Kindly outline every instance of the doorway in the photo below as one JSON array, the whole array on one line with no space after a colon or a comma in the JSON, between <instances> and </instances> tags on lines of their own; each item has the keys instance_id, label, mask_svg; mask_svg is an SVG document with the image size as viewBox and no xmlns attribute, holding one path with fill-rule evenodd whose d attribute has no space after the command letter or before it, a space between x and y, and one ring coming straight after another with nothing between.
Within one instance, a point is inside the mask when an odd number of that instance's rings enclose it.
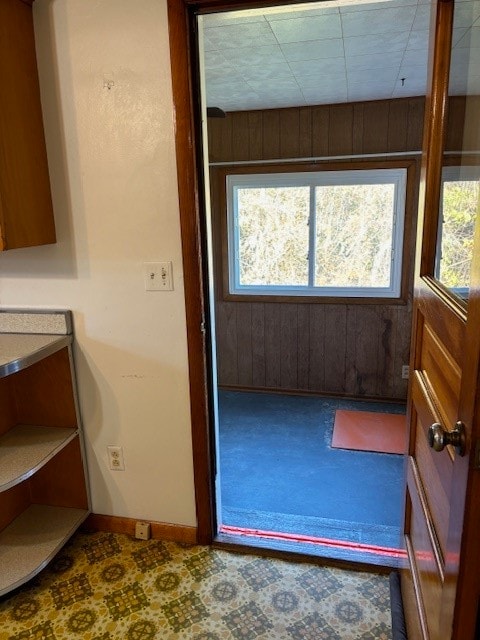
<instances>
[{"instance_id":1,"label":"doorway","mask_svg":"<svg viewBox=\"0 0 480 640\"><path fill-rule=\"evenodd\" d=\"M405 79L398 78L402 68L398 65L395 82L399 93L394 97L386 98L381 94L369 100L364 96L351 94L351 102L331 102L299 107L278 105L278 109L268 109L274 117L268 122L258 105L250 105L250 111L235 112L224 119L209 119L210 154L217 172L232 161L221 156L235 140L234 159L238 166L264 163L263 150L271 142L275 148L273 158L289 164L291 159L302 160L304 169L310 160L318 170L318 165L335 162L337 171L345 171L345 163L369 164L368 169L375 169L387 159L389 163L403 164L415 176L421 144L423 117L423 100L420 91L414 96L407 94ZM412 264L414 218L416 209L416 179L407 182L408 210L405 218L401 288L397 301L370 300L364 304L335 297L317 306L309 300L300 298L292 304L282 306L281 302L257 300L271 320L268 337L275 338L275 330L283 335L301 335L307 318L311 335L323 336L323 342L328 353L339 356L325 360L325 354L316 353L310 361L309 371L302 370L303 358L291 359L278 352L275 357L281 362L280 385L284 385L291 372L306 381L307 389L293 387L302 393L339 393L331 386L340 380L340 395L380 398L402 398L394 391L407 385L398 371L408 360L408 346L411 276L407 267ZM205 481L205 463L197 459L195 469L204 468L196 477L197 504L208 505L199 509L199 532L206 542L216 533L212 485ZM428 24L422 25L422 10L415 6L411 17L412 21L398 61L402 61L409 45L415 53L418 68L410 74L412 82L420 67L417 62L423 55L415 48L421 40L418 32L423 28L428 35ZM189 244L194 230L194 241L185 253L196 256L200 243L198 231L203 222L195 203L191 203L190 210L197 211L196 227L192 226L193 218L181 220L188 236L184 241ZM205 320L205 305L202 299L195 321L189 323L190 339L203 348L206 335L197 335L196 328ZM194 420L194 436L205 444L209 439L202 426L204 417L197 413ZM202 287L189 278L186 297L196 298ZM388 357L380 365L367 349L373 343L377 354L384 350ZM205 397L199 398L198 387L192 391L197 394L196 408L203 403L205 413L209 404ZM220 131L224 124L231 128L216 138L221 143L215 144L211 130ZM209 376L208 367L204 368L204 362L197 362L199 378ZM372 57L367 52L355 56L359 62ZM299 13L292 20L304 20L301 7L295 7ZM334 9L339 16L339 7L328 7L323 3L321 10ZM185 197L189 189L180 187L180 199ZM293 131L299 135L285 137L279 134ZM183 174L179 181L191 179L191 175ZM353 42L360 42L358 34L351 36ZM339 329L325 337L327 329ZM177 48L172 62L181 55ZM241 127L233 130L232 120ZM225 308L235 303L227 299ZM183 149L190 143L187 135ZM246 326L238 316L238 325ZM174 82L181 82L174 72ZM324 77L321 86L328 85ZM418 28L412 32L414 21ZM357 79L362 76L357 68Z\"/></svg>"},{"instance_id":2,"label":"doorway","mask_svg":"<svg viewBox=\"0 0 480 640\"><path fill-rule=\"evenodd\" d=\"M311 538L359 544L359 538L378 548L398 548L400 539L403 474L401 458L393 462L392 454L357 454L367 467L380 469L380 459L392 467L390 480L382 483L385 503L395 503L397 525L387 532L391 518L368 523L370 530L358 532L360 519L342 521L342 509L333 518L329 512L295 514L294 523L286 515L281 525L274 521L279 509L266 511L249 503L249 495L259 497L268 483L265 466L253 462L255 452L232 426L234 419L259 422L259 415L245 416L245 407L257 407L265 423L265 406L290 406L290 417L309 404L310 417L318 410L317 427L328 413L328 427L316 437L316 442L325 442L329 453L335 410L401 413L408 383L403 374L409 360L411 289L419 155L421 148L427 53L417 32L423 28L428 43L428 7L410 6L399 12L385 3L346 5L335 3L210 14L199 18L204 106L208 107L204 137L209 169L211 214L211 264L215 361L218 366L220 410L216 407L219 478L217 492L220 537L243 539L253 531L271 534L268 524L274 522L274 533L288 534L287 541L312 533ZM249 187L260 175L257 197L264 197L263 188L275 186L279 176L288 176L288 188L320 174L360 189L369 171L376 174L368 189L372 190L387 171L405 171L404 219L400 228L398 208L395 212L399 244L386 247L399 258L397 292L393 292L393 267L387 285L359 275L364 262L378 260L378 256L360 256L351 269L357 280L337 283L335 272L322 291L306 292L301 279L302 264L286 275L288 292L275 285L268 290L272 274L258 280L259 260L251 268L257 278L235 289L235 272L243 268L231 263L232 255L249 249L235 245L235 221L225 214L230 207L238 213L238 205L229 201L235 189L228 182L241 181ZM336 245L313 237L318 253L341 249L352 258L352 234ZM252 229L244 244L252 240L265 259L271 248L258 245L259 227ZM291 491L303 491L291 460L285 463L299 481L291 483ZM393 11L399 22L394 28L404 36L389 34ZM374 233L363 216L364 242ZM341 227L356 225L351 218L335 228L338 237ZM288 492L277 483L277 502ZM257 474L260 480L250 485L244 480ZM316 272L311 260L305 271ZM391 38L399 40L392 53ZM372 20L379 23L370 34ZM351 505L359 498L352 492ZM317 273L310 277L315 287ZM319 486L329 486L319 477ZM356 478L350 485L362 486ZM309 447L307 434L303 449ZM303 528L297 524L303 515Z\"/></svg>"}]
</instances>

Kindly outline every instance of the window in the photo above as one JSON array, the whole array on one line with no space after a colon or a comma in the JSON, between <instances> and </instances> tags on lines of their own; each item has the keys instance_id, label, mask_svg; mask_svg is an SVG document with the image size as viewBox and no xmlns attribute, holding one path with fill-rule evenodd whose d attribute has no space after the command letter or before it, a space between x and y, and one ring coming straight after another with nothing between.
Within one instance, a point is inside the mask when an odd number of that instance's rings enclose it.
<instances>
[{"instance_id":1,"label":"window","mask_svg":"<svg viewBox=\"0 0 480 640\"><path fill-rule=\"evenodd\" d=\"M233 294L256 295L350 297L399 297L401 288L403 240L407 168L303 172L227 175L228 263L229 292Z\"/></svg>"},{"instance_id":2,"label":"window","mask_svg":"<svg viewBox=\"0 0 480 640\"><path fill-rule=\"evenodd\" d=\"M439 224L438 230L435 277L461 297L468 297L473 248L475 224L480 194L479 188L480 166L444 166L442 170L442 177Z\"/></svg>"}]
</instances>

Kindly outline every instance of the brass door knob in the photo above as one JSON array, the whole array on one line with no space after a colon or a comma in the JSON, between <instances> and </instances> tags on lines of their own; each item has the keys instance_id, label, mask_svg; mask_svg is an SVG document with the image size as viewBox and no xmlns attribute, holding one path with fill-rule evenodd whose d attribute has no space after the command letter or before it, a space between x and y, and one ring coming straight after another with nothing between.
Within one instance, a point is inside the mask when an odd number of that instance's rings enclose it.
<instances>
[{"instance_id":1,"label":"brass door knob","mask_svg":"<svg viewBox=\"0 0 480 640\"><path fill-rule=\"evenodd\" d=\"M460 456L464 456L466 449L466 443L465 428L463 422L457 421L453 430L445 430L440 423L434 423L429 427L428 436L429 446L439 453L448 445L454 446L457 452Z\"/></svg>"}]
</instances>

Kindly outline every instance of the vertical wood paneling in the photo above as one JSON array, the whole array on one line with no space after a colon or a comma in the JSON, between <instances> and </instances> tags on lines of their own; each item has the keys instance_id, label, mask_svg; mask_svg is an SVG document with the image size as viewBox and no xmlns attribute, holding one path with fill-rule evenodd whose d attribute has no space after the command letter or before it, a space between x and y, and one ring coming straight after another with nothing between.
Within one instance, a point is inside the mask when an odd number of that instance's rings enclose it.
<instances>
[{"instance_id":1,"label":"vertical wood paneling","mask_svg":"<svg viewBox=\"0 0 480 640\"><path fill-rule=\"evenodd\" d=\"M312 107L311 111L312 133L312 155L317 157L328 156L328 139L330 112L330 108L327 106L320 106L316 107Z\"/></svg>"},{"instance_id":2,"label":"vertical wood paneling","mask_svg":"<svg viewBox=\"0 0 480 640\"><path fill-rule=\"evenodd\" d=\"M254 387L261 388L266 386L266 370L265 347L265 305L262 303L251 303L251 323L252 329L251 333L252 345L252 383Z\"/></svg>"},{"instance_id":3,"label":"vertical wood paneling","mask_svg":"<svg viewBox=\"0 0 480 640\"><path fill-rule=\"evenodd\" d=\"M280 317L281 337L280 341L281 363L281 387L285 389L298 389L298 383L298 322L297 305L283 304L280 310Z\"/></svg>"},{"instance_id":4,"label":"vertical wood paneling","mask_svg":"<svg viewBox=\"0 0 480 640\"><path fill-rule=\"evenodd\" d=\"M309 329L310 356L309 361L309 372L308 389L321 389L325 388L325 335L326 331L325 322L325 305L309 305L310 324Z\"/></svg>"},{"instance_id":5,"label":"vertical wood paneling","mask_svg":"<svg viewBox=\"0 0 480 640\"><path fill-rule=\"evenodd\" d=\"M264 114L263 123L263 146L264 158L280 158L280 114L278 110L272 110Z\"/></svg>"},{"instance_id":6,"label":"vertical wood paneling","mask_svg":"<svg viewBox=\"0 0 480 640\"><path fill-rule=\"evenodd\" d=\"M358 305L355 310L356 311L355 324L355 368L356 378L355 395L364 396L373 396L377 394L377 381L379 373L378 342L378 337L381 333L382 329L380 321L380 316L378 307L373 305L369 306L362 306Z\"/></svg>"},{"instance_id":7,"label":"vertical wood paneling","mask_svg":"<svg viewBox=\"0 0 480 640\"><path fill-rule=\"evenodd\" d=\"M400 373L402 365L409 363L411 328L411 313L408 308L402 307L397 310L396 337L396 345L394 366L395 370L394 385L392 395L394 397L405 397L407 392L408 380L402 380Z\"/></svg>"},{"instance_id":8,"label":"vertical wood paneling","mask_svg":"<svg viewBox=\"0 0 480 640\"><path fill-rule=\"evenodd\" d=\"M388 133L387 150L390 152L398 152L407 150L407 137L408 115L408 102L404 100L399 101L391 101L389 105L388 118Z\"/></svg>"},{"instance_id":9,"label":"vertical wood paneling","mask_svg":"<svg viewBox=\"0 0 480 640\"><path fill-rule=\"evenodd\" d=\"M364 131L364 105L360 103L354 105L353 118L353 131L352 152L355 154L362 154L364 151L363 145Z\"/></svg>"},{"instance_id":10,"label":"vertical wood paneling","mask_svg":"<svg viewBox=\"0 0 480 640\"><path fill-rule=\"evenodd\" d=\"M302 108L299 112L299 144L298 151L299 157L312 157L312 113L310 108Z\"/></svg>"},{"instance_id":11,"label":"vertical wood paneling","mask_svg":"<svg viewBox=\"0 0 480 640\"><path fill-rule=\"evenodd\" d=\"M376 395L383 397L392 396L392 391L394 387L395 374L400 375L401 369L397 372L395 370L395 351L396 347L397 307L385 306L383 307L377 307L379 315L380 326L378 336L377 359L378 363Z\"/></svg>"},{"instance_id":12,"label":"vertical wood paneling","mask_svg":"<svg viewBox=\"0 0 480 640\"><path fill-rule=\"evenodd\" d=\"M215 232L214 236L217 264L216 300L217 342L219 383L224 385L375 396L385 398L401 398L406 396L407 382L401 379L401 366L408 362L411 314L409 306L367 305L227 302L223 300L220 274L221 234ZM228 114L226 119L217 119L209 131L210 149L213 161L251 160L401 151L420 150L423 124L423 98L413 98L388 101ZM220 186L211 186L216 232L225 212L214 210L220 196Z\"/></svg>"},{"instance_id":13,"label":"vertical wood paneling","mask_svg":"<svg viewBox=\"0 0 480 640\"><path fill-rule=\"evenodd\" d=\"M281 337L282 333L281 328L281 309L283 305L275 303L265 304L265 349L266 371L266 388L280 388L281 384Z\"/></svg>"},{"instance_id":14,"label":"vertical wood paneling","mask_svg":"<svg viewBox=\"0 0 480 640\"><path fill-rule=\"evenodd\" d=\"M458 151L464 149L463 136L464 132L465 114L466 100L464 96L454 96L449 99L448 108L448 115L445 148L448 151Z\"/></svg>"},{"instance_id":15,"label":"vertical wood paneling","mask_svg":"<svg viewBox=\"0 0 480 640\"><path fill-rule=\"evenodd\" d=\"M381 102L369 102L364 104L363 117L363 153L380 153L388 150L388 125L389 101L383 101Z\"/></svg>"},{"instance_id":16,"label":"vertical wood paneling","mask_svg":"<svg viewBox=\"0 0 480 640\"><path fill-rule=\"evenodd\" d=\"M263 155L263 139L262 133L263 127L262 125L263 121L262 112L258 111L248 113L248 120L249 128L248 132L249 138L249 160L255 160L262 159Z\"/></svg>"},{"instance_id":17,"label":"vertical wood paneling","mask_svg":"<svg viewBox=\"0 0 480 640\"><path fill-rule=\"evenodd\" d=\"M331 392L342 393L346 392L346 364L347 342L347 317L348 305L324 305L325 325L324 356L324 388L326 392Z\"/></svg>"},{"instance_id":18,"label":"vertical wood paneling","mask_svg":"<svg viewBox=\"0 0 480 640\"><path fill-rule=\"evenodd\" d=\"M248 112L239 112L237 113L231 114L232 138L232 154L230 159L234 161L249 160L249 146L248 123Z\"/></svg>"},{"instance_id":19,"label":"vertical wood paneling","mask_svg":"<svg viewBox=\"0 0 480 640\"><path fill-rule=\"evenodd\" d=\"M216 325L217 361L218 377L220 384L233 385L238 385L237 338L236 311L236 303L224 303L216 304Z\"/></svg>"},{"instance_id":20,"label":"vertical wood paneling","mask_svg":"<svg viewBox=\"0 0 480 640\"><path fill-rule=\"evenodd\" d=\"M347 394L356 395L358 386L357 381L358 376L357 363L356 318L357 307L354 305L346 305L346 331L345 366L345 390Z\"/></svg>"},{"instance_id":21,"label":"vertical wood paneling","mask_svg":"<svg viewBox=\"0 0 480 640\"><path fill-rule=\"evenodd\" d=\"M353 145L353 105L349 104L343 104L341 105L335 105L330 107L328 138L328 155L344 155L352 153Z\"/></svg>"},{"instance_id":22,"label":"vertical wood paneling","mask_svg":"<svg viewBox=\"0 0 480 640\"><path fill-rule=\"evenodd\" d=\"M295 305L297 308L297 351L298 355L297 372L297 388L302 389L309 389L309 384L310 354L311 353L310 334L310 305L304 304Z\"/></svg>"},{"instance_id":23,"label":"vertical wood paneling","mask_svg":"<svg viewBox=\"0 0 480 640\"><path fill-rule=\"evenodd\" d=\"M207 128L208 146L209 156L210 160L214 162L220 160L222 156L221 147L221 139L223 128L219 123L219 120L216 118L208 118Z\"/></svg>"},{"instance_id":24,"label":"vertical wood paneling","mask_svg":"<svg viewBox=\"0 0 480 640\"><path fill-rule=\"evenodd\" d=\"M280 141L280 158L292 158L301 157L299 150L300 124L299 109L282 109L280 113L280 130L281 134Z\"/></svg>"},{"instance_id":25,"label":"vertical wood paneling","mask_svg":"<svg viewBox=\"0 0 480 640\"><path fill-rule=\"evenodd\" d=\"M423 98L411 98L408 102L409 106L408 111L407 142L407 149L412 150L421 150L422 146L423 131L424 111L425 102Z\"/></svg>"},{"instance_id":26,"label":"vertical wood paneling","mask_svg":"<svg viewBox=\"0 0 480 640\"><path fill-rule=\"evenodd\" d=\"M237 352L238 374L238 384L242 386L253 386L252 345L252 324L251 303L243 303L234 303L236 308L237 336Z\"/></svg>"}]
</instances>

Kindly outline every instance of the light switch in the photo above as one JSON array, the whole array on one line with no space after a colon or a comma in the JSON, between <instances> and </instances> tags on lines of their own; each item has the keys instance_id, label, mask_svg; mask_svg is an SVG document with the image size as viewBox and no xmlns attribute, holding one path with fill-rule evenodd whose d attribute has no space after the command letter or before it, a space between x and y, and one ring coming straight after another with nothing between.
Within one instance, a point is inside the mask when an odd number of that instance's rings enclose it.
<instances>
[{"instance_id":1,"label":"light switch","mask_svg":"<svg viewBox=\"0 0 480 640\"><path fill-rule=\"evenodd\" d=\"M172 261L166 262L152 262L144 263L144 273L145 289L148 291L159 291L163 290L168 291L173 290L173 274Z\"/></svg>"}]
</instances>

